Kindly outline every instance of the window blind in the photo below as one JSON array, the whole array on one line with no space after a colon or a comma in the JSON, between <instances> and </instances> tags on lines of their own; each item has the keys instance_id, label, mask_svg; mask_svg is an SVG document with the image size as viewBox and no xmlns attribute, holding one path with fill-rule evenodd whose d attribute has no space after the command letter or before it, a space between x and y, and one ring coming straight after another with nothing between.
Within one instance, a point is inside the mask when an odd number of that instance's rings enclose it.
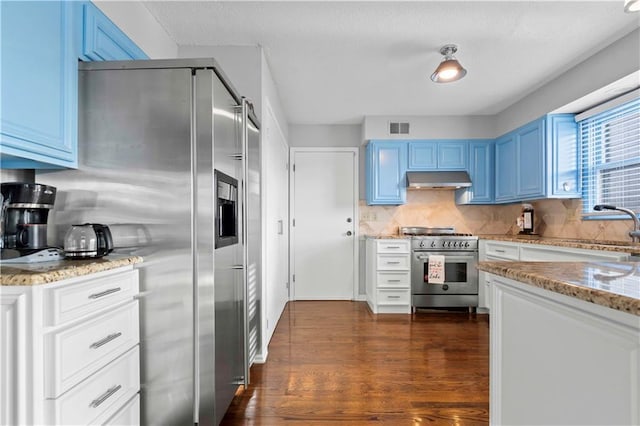
<instances>
[{"instance_id":1,"label":"window blind","mask_svg":"<svg viewBox=\"0 0 640 426\"><path fill-rule=\"evenodd\" d=\"M626 207L640 214L640 98L638 98L580 121L579 126L581 145L583 201L583 213L593 216L599 215L593 211L593 206L597 204L608 204L620 207Z\"/></svg>"}]
</instances>

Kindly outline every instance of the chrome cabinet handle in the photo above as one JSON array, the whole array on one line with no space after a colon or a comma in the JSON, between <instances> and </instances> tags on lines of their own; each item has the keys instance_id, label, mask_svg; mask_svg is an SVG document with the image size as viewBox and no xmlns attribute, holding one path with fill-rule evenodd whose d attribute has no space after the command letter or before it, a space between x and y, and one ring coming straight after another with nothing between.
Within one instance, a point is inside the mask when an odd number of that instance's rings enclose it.
<instances>
[{"instance_id":1,"label":"chrome cabinet handle","mask_svg":"<svg viewBox=\"0 0 640 426\"><path fill-rule=\"evenodd\" d=\"M116 292L121 291L121 287L116 287L118 288L111 288L99 293L95 293L88 296L89 299L97 299Z\"/></svg>"},{"instance_id":2,"label":"chrome cabinet handle","mask_svg":"<svg viewBox=\"0 0 640 426\"><path fill-rule=\"evenodd\" d=\"M392 249L398 249L401 247L399 246L387 246L387 248Z\"/></svg>"},{"instance_id":3,"label":"chrome cabinet handle","mask_svg":"<svg viewBox=\"0 0 640 426\"><path fill-rule=\"evenodd\" d=\"M401 297L399 296L394 296L391 295L387 296L387 298L392 299L398 299Z\"/></svg>"},{"instance_id":4,"label":"chrome cabinet handle","mask_svg":"<svg viewBox=\"0 0 640 426\"><path fill-rule=\"evenodd\" d=\"M494 249L495 252L501 253L505 253L505 250L498 249Z\"/></svg>"},{"instance_id":5,"label":"chrome cabinet handle","mask_svg":"<svg viewBox=\"0 0 640 426\"><path fill-rule=\"evenodd\" d=\"M385 263L390 264L398 264L401 262L397 261L388 261Z\"/></svg>"},{"instance_id":6,"label":"chrome cabinet handle","mask_svg":"<svg viewBox=\"0 0 640 426\"><path fill-rule=\"evenodd\" d=\"M93 408L97 408L99 406L104 402L110 397L122 388L122 386L121 385L117 385L107 390L104 394L92 401L89 405L89 406Z\"/></svg>"},{"instance_id":7,"label":"chrome cabinet handle","mask_svg":"<svg viewBox=\"0 0 640 426\"><path fill-rule=\"evenodd\" d=\"M347 236L351 236L352 234L352 232L351 231L347 231L346 234Z\"/></svg>"},{"instance_id":8,"label":"chrome cabinet handle","mask_svg":"<svg viewBox=\"0 0 640 426\"><path fill-rule=\"evenodd\" d=\"M391 279L387 280L387 282L400 282L400 280L398 279Z\"/></svg>"},{"instance_id":9,"label":"chrome cabinet handle","mask_svg":"<svg viewBox=\"0 0 640 426\"><path fill-rule=\"evenodd\" d=\"M233 270L243 270L244 268L244 266L242 265L232 265L231 268Z\"/></svg>"},{"instance_id":10,"label":"chrome cabinet handle","mask_svg":"<svg viewBox=\"0 0 640 426\"><path fill-rule=\"evenodd\" d=\"M122 332L116 332L118 333L111 334L100 340L90 345L91 350L92 349L96 349L108 343L121 336L122 336Z\"/></svg>"}]
</instances>

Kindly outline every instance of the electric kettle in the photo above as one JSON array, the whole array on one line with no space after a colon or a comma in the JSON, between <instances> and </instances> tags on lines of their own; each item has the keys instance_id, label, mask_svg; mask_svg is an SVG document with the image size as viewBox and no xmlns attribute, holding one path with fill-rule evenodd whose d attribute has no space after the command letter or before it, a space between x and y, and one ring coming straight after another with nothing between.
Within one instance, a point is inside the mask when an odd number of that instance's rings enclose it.
<instances>
[{"instance_id":1,"label":"electric kettle","mask_svg":"<svg viewBox=\"0 0 640 426\"><path fill-rule=\"evenodd\" d=\"M111 233L107 225L85 223L81 225L72 225L65 235L64 242L65 259L76 259L99 258L104 256L113 251L113 241Z\"/></svg>"}]
</instances>

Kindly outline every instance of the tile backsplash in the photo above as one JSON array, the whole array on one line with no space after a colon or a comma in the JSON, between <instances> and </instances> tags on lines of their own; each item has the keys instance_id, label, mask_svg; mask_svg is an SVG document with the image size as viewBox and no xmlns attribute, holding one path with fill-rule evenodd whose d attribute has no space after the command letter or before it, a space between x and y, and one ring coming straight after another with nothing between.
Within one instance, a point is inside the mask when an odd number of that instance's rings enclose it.
<instances>
[{"instance_id":1,"label":"tile backsplash","mask_svg":"<svg viewBox=\"0 0 640 426\"><path fill-rule=\"evenodd\" d=\"M516 220L521 211L521 204L497 205L455 205L455 191L447 190L408 190L407 195L407 204L399 206L368 206L364 200L360 200L360 234L373 236L394 235L398 234L398 228L404 226L455 226L457 232L477 234L516 234L520 231L516 224ZM582 201L578 200L544 200L532 202L535 210L535 232L547 237L557 237L596 240L630 241L627 233L633 228L631 219L619 220L581 220Z\"/></svg>"}]
</instances>

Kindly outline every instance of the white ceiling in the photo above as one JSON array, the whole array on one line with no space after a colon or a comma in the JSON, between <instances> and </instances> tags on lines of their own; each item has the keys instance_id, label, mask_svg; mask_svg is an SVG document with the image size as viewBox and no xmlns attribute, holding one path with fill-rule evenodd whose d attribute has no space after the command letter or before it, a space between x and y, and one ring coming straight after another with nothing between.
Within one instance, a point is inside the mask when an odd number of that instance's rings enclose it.
<instances>
[{"instance_id":1,"label":"white ceiling","mask_svg":"<svg viewBox=\"0 0 640 426\"><path fill-rule=\"evenodd\" d=\"M324 1L312 2L178 1L174 2L156 1L143 3L178 45L259 45L263 47L286 114L291 124L337 124L360 123L364 115L491 115L499 112L602 48L640 26L640 14L624 14L622 0L600 2L584 1L509 1L487 2L474 1L346 2ZM454 83L436 84L428 78L442 58L438 48L447 43L459 44L457 58L468 71L466 78Z\"/></svg>"}]
</instances>

